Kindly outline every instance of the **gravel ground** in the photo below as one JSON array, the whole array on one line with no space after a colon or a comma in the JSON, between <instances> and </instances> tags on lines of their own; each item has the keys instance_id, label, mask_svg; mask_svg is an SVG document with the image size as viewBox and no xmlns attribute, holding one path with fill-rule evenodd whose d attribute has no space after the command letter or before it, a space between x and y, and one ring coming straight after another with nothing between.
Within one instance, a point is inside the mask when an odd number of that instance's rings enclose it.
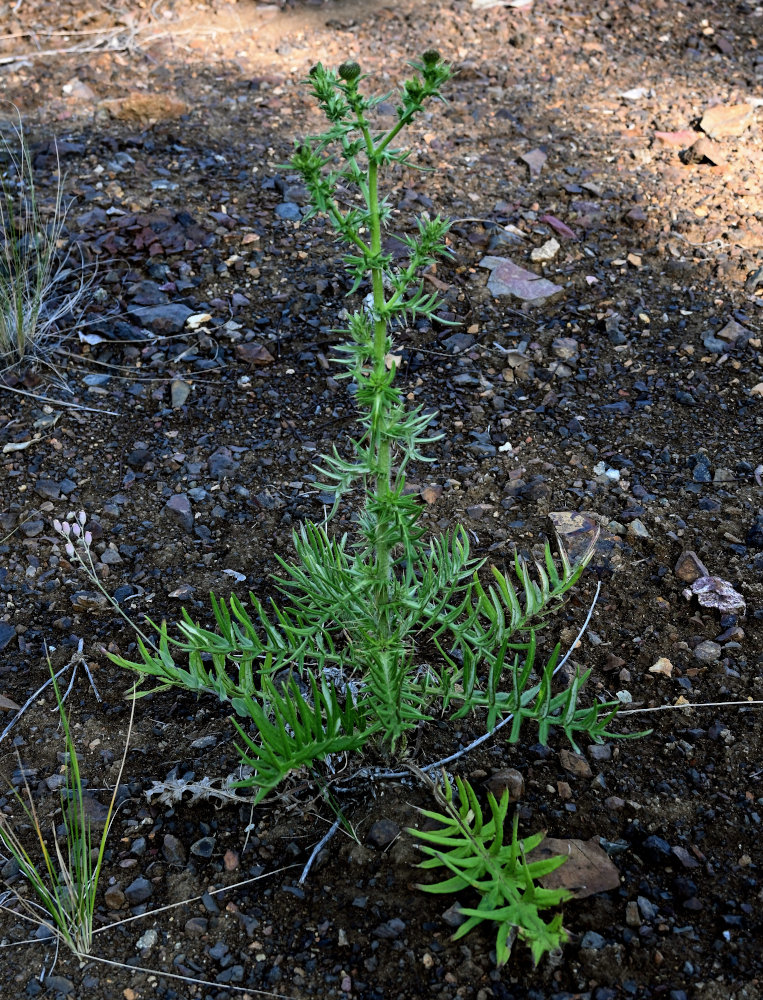
<instances>
[{"instance_id":1,"label":"gravel ground","mask_svg":"<svg viewBox=\"0 0 763 1000\"><path fill-rule=\"evenodd\" d=\"M99 650L135 653L135 636L69 560L51 524L71 510L87 511L102 583L135 621L179 619L181 606L209 624L208 592L269 595L276 552L289 556L293 527L323 514L311 464L334 443L342 449L353 431L353 399L331 363L348 283L331 232L319 221L300 225L306 199L297 179L278 170L296 138L321 126L300 83L312 63L357 58L380 90L399 83L407 59L434 45L459 69L447 97L409 138L416 162L432 171L399 170L387 182L400 233L426 210L451 216L453 258L428 276L459 328L426 324L399 332L400 378L411 400L437 411L435 463L411 471L432 531L464 523L478 553L500 567L558 531L573 554L601 528L592 567L542 640L573 644L598 584L601 596L573 661L592 672L588 696L620 697L628 709L669 709L619 720L621 732L654 726L650 737L571 752L564 743L489 741L458 764L480 790L522 777L521 830L596 843L620 884L567 904L564 921L573 936L561 955L535 969L520 947L500 971L486 930L453 944L453 900L418 893L410 827L430 800L413 784L379 783L344 795L340 804L358 839L337 833L300 886L299 871L335 817L303 775L255 809L224 790L240 765L228 717L216 701L169 692L140 701L103 874L94 960L80 965L44 941L0 951L0 990L9 997L60 993L99 1000L275 994L295 998L535 1000L757 1000L761 995L761 726L758 706L692 706L763 699L763 173L763 8L752 3L545 2L475 10L466 0L291 4L155 4L150 11L32 0L9 7L0 44L0 93L24 114L42 198L53 196L57 143L71 203L66 231L98 269L93 303L45 366L7 370L0 398L0 635L3 726L46 679L45 644L57 669L78 658L80 643L101 700L81 669L67 698L96 828L118 773L128 723L127 678ZM18 788L26 774L42 814L56 824L63 746L48 688L0 741L0 774ZM415 749L417 764L435 760L480 734L477 721L432 726ZM30 934L16 914L0 913L0 943L10 946ZM24 827L10 794L0 807ZM339 512L339 527L352 528L351 503ZM20 886L10 862L1 877Z\"/></svg>"}]
</instances>

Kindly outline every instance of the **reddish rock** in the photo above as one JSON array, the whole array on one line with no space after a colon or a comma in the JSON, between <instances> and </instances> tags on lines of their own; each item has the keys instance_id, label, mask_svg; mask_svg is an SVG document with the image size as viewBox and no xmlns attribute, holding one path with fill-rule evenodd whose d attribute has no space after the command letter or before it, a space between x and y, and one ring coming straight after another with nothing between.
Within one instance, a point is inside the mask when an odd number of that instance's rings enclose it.
<instances>
[{"instance_id":1,"label":"reddish rock","mask_svg":"<svg viewBox=\"0 0 763 1000\"><path fill-rule=\"evenodd\" d=\"M667 147L682 149L692 144L697 137L697 133L693 130L686 129L672 132L662 131L655 131L654 136L656 144Z\"/></svg>"},{"instance_id":2,"label":"reddish rock","mask_svg":"<svg viewBox=\"0 0 763 1000\"><path fill-rule=\"evenodd\" d=\"M236 354L242 360L247 362L251 365L267 365L273 363L275 359L269 351L264 345L254 342L248 342L236 346Z\"/></svg>"}]
</instances>

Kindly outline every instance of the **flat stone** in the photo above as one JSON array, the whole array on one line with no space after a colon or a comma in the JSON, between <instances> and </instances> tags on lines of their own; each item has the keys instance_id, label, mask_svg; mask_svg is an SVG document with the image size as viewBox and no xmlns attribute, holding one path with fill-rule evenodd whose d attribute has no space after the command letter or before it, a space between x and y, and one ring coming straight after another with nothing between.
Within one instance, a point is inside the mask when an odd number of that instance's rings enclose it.
<instances>
[{"instance_id":1,"label":"flat stone","mask_svg":"<svg viewBox=\"0 0 763 1000\"><path fill-rule=\"evenodd\" d=\"M150 327L155 333L177 333L181 332L188 317L194 313L192 309L180 303L150 306L130 306L127 313L134 319L138 321L145 327Z\"/></svg>"},{"instance_id":2,"label":"flat stone","mask_svg":"<svg viewBox=\"0 0 763 1000\"><path fill-rule=\"evenodd\" d=\"M208 919L201 917L194 917L185 922L184 929L187 936L194 938L198 938L207 933L208 927Z\"/></svg>"},{"instance_id":3,"label":"flat stone","mask_svg":"<svg viewBox=\"0 0 763 1000\"><path fill-rule=\"evenodd\" d=\"M276 206L275 211L276 214L279 218L290 221L300 221L302 218L302 213L299 206L293 202L285 202Z\"/></svg>"},{"instance_id":4,"label":"flat stone","mask_svg":"<svg viewBox=\"0 0 763 1000\"><path fill-rule=\"evenodd\" d=\"M191 384L185 381L176 379L171 382L171 406L176 409L182 407L185 403L191 391Z\"/></svg>"},{"instance_id":5,"label":"flat stone","mask_svg":"<svg viewBox=\"0 0 763 1000\"><path fill-rule=\"evenodd\" d=\"M732 105L717 105L706 111L700 122L700 126L707 135L714 139L729 137L741 136L753 121L754 109L751 104L741 103Z\"/></svg>"},{"instance_id":6,"label":"flat stone","mask_svg":"<svg viewBox=\"0 0 763 1000\"><path fill-rule=\"evenodd\" d=\"M697 661L704 664L710 664L715 662L720 658L722 650L721 646L716 642L709 640L705 640L697 645L694 650L694 656Z\"/></svg>"},{"instance_id":7,"label":"flat stone","mask_svg":"<svg viewBox=\"0 0 763 1000\"><path fill-rule=\"evenodd\" d=\"M550 298L562 292L563 288L542 277L517 265L509 259L491 256L485 256L478 265L490 269L491 273L487 285L490 292L496 297L503 295L510 295L534 305L542 305Z\"/></svg>"},{"instance_id":8,"label":"flat stone","mask_svg":"<svg viewBox=\"0 0 763 1000\"><path fill-rule=\"evenodd\" d=\"M728 343L733 344L738 340L747 340L751 335L750 330L731 318L722 329L717 332L716 337L721 340L727 341Z\"/></svg>"},{"instance_id":9,"label":"flat stone","mask_svg":"<svg viewBox=\"0 0 763 1000\"><path fill-rule=\"evenodd\" d=\"M569 773L580 778L588 778L592 777L593 772L588 762L580 755L575 753L570 750L564 748L559 751L560 761L563 768Z\"/></svg>"},{"instance_id":10,"label":"flat stone","mask_svg":"<svg viewBox=\"0 0 763 1000\"><path fill-rule=\"evenodd\" d=\"M34 488L35 493L44 498L55 500L60 498L60 485L55 481L50 479L42 478L36 481Z\"/></svg>"},{"instance_id":11,"label":"flat stone","mask_svg":"<svg viewBox=\"0 0 763 1000\"><path fill-rule=\"evenodd\" d=\"M709 572L698 556L696 552L692 550L685 550L679 558L675 566L674 571L675 575L681 580L687 583L692 583L701 577L705 577L709 576Z\"/></svg>"},{"instance_id":12,"label":"flat stone","mask_svg":"<svg viewBox=\"0 0 763 1000\"><path fill-rule=\"evenodd\" d=\"M676 131L655 131L654 138L656 143L662 146L683 149L691 145L697 139L697 134L694 130L685 129Z\"/></svg>"},{"instance_id":13,"label":"flat stone","mask_svg":"<svg viewBox=\"0 0 763 1000\"><path fill-rule=\"evenodd\" d=\"M246 342L248 343L238 344L235 349L238 357L253 366L258 366L267 365L273 363L275 359L268 349L264 345L254 342Z\"/></svg>"},{"instance_id":14,"label":"flat stone","mask_svg":"<svg viewBox=\"0 0 763 1000\"><path fill-rule=\"evenodd\" d=\"M196 856L206 859L210 858L214 852L215 844L215 837L203 837L196 841L191 847L191 853Z\"/></svg>"},{"instance_id":15,"label":"flat stone","mask_svg":"<svg viewBox=\"0 0 763 1000\"><path fill-rule=\"evenodd\" d=\"M50 975L45 977L44 984L47 990L59 994L67 995L73 992L75 987L72 981L62 976L56 975Z\"/></svg>"}]
</instances>

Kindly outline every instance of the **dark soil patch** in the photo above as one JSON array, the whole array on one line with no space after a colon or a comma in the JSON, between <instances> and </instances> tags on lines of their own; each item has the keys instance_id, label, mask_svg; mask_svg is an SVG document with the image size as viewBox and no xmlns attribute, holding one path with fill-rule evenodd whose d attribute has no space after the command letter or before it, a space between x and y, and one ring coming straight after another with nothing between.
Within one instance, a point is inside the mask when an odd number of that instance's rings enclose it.
<instances>
[{"instance_id":1,"label":"dark soil patch","mask_svg":"<svg viewBox=\"0 0 763 1000\"><path fill-rule=\"evenodd\" d=\"M402 232L423 209L452 216L454 259L432 274L460 328L422 326L398 336L402 380L411 399L438 410L436 463L411 472L418 487L435 486L424 518L433 531L464 522L478 552L500 566L552 534L550 512L582 513L602 526L602 545L585 580L543 637L546 645L573 642L599 579L602 594L575 660L593 671L587 698L623 692L636 708L763 699L763 463L762 368L761 9L749 4L538 2L523 10L444 3L196 4L125 10L27 0L10 13L0 91L25 114L42 193L53 191L56 138L73 200L67 229L99 267L99 294L86 320L51 359L58 373L8 371L0 400L2 461L0 693L22 705L46 678L45 643L60 667L81 640L103 701L98 703L81 671L68 700L93 797L105 803L116 775L127 724L126 676L101 656L100 645L133 654L134 636L67 561L51 521L79 508L95 523L102 582L136 620L178 619L181 605L209 624L208 592L267 595L277 553L289 555L293 527L322 515L311 464L335 442L341 450L353 428L353 401L330 364L348 284L332 236L320 221L300 227L303 191L279 170L295 138L321 127L300 81L313 62L357 57L380 89L399 82L407 59L434 45L460 68L445 105L409 137L415 161L433 172L398 171L389 181ZM365 839L380 818L405 828L428 799L413 785L379 784L343 797L342 807L360 842L339 833L299 887L301 866L335 817L299 774L277 800L263 804L148 800L154 782L210 779L218 786L240 766L227 716L215 702L169 692L140 702L104 875L100 924L186 899L184 906L98 935L98 956L209 982L197 985L59 956L49 990L96 998L229 996L228 985L297 998L543 1000L651 997L752 1000L760 996L762 755L760 709L719 706L622 717L623 730L655 726L650 738L587 751L591 776L575 776L529 732L515 748L496 737L459 763L476 784L508 765L525 774L521 829L602 842L621 873L621 888L566 906L565 923L574 936L561 957L535 970L519 946L507 968L496 972L487 930L453 945L444 912L453 900L416 892L413 844L404 832L383 850ZM45 813L55 816L61 744L49 690L34 702L0 748L1 774L12 780L18 751ZM687 549L746 597L747 616L724 616L687 599L675 565ZM533 309L488 290L484 256L507 257L562 286L562 294ZM745 126L706 147L720 163L685 152L692 140L656 135L692 130L712 104L753 106ZM54 949L36 944L3 951L0 981L7 996L35 996ZM476 722L434 725L415 750L418 764L434 760L478 735ZM29 927L7 912L0 919L4 945L29 935ZM79 403L111 414L58 407L14 390ZM554 236L560 246L545 265L530 257ZM670 673L649 671L661 657L673 664ZM339 526L353 527L349 504Z\"/></svg>"}]
</instances>

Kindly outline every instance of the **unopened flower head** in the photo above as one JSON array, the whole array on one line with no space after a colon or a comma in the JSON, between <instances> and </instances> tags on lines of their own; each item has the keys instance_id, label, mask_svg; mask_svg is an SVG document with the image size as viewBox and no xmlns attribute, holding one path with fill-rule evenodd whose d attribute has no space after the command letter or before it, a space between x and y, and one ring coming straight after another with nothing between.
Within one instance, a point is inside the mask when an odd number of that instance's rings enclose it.
<instances>
[{"instance_id":1,"label":"unopened flower head","mask_svg":"<svg viewBox=\"0 0 763 1000\"><path fill-rule=\"evenodd\" d=\"M338 73L339 77L347 82L353 82L361 75L361 67L356 61L346 61L339 66Z\"/></svg>"},{"instance_id":2,"label":"unopened flower head","mask_svg":"<svg viewBox=\"0 0 763 1000\"><path fill-rule=\"evenodd\" d=\"M433 65L440 61L441 57L439 52L434 49L429 49L423 53L422 58L423 62L427 65Z\"/></svg>"}]
</instances>

